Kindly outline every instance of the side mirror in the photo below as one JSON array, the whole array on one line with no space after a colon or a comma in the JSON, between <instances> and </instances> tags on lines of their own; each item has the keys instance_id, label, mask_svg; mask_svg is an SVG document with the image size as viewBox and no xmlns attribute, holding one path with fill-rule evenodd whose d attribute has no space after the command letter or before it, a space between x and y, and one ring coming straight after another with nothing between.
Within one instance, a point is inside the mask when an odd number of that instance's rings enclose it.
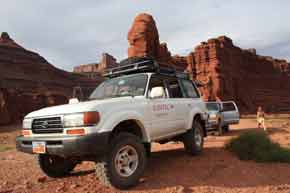
<instances>
[{"instance_id":1,"label":"side mirror","mask_svg":"<svg viewBox=\"0 0 290 193\"><path fill-rule=\"evenodd\" d=\"M78 98L72 98L70 99L69 100L69 104L74 104L79 103L79 102Z\"/></svg>"},{"instance_id":2,"label":"side mirror","mask_svg":"<svg viewBox=\"0 0 290 193\"><path fill-rule=\"evenodd\" d=\"M157 98L164 98L165 96L165 91L163 87L153 87L151 90L150 94L150 98L154 99Z\"/></svg>"}]
</instances>

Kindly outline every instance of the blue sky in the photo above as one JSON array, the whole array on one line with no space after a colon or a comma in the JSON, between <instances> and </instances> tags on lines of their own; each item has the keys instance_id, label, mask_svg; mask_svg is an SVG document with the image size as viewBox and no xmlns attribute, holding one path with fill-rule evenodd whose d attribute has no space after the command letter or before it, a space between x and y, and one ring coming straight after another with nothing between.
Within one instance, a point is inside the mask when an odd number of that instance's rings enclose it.
<instances>
[{"instance_id":1,"label":"blue sky","mask_svg":"<svg viewBox=\"0 0 290 193\"><path fill-rule=\"evenodd\" d=\"M67 70L72 70L73 66L81 64L99 61L102 53L107 52L113 55L119 60L126 57L128 45L127 34L134 18L138 13L145 12L153 15L158 27L161 42L166 42L172 54L186 54L202 41L222 35L226 35L233 39L234 43L243 48L256 48L258 54L284 58L290 61L290 10L290 0L258 0L254 1L246 0L241 1L235 0L155 0L108 0L104 1L96 0L77 1L71 0L53 0L47 1L23 0L10 0L1 2L0 11L0 31L7 31L14 40L26 48L37 52L57 67Z\"/></svg>"}]
</instances>

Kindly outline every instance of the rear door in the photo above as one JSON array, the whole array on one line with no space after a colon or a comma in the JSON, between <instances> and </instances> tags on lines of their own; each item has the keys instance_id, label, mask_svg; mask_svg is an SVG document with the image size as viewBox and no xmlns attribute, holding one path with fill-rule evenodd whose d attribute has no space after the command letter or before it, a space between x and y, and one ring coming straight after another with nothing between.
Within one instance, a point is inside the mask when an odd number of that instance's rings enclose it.
<instances>
[{"instance_id":1,"label":"rear door","mask_svg":"<svg viewBox=\"0 0 290 193\"><path fill-rule=\"evenodd\" d=\"M199 93L197 89L194 85L192 81L187 79L179 79L183 95L183 100L184 106L183 104L184 109L185 117L184 115L185 121L185 125L186 129L190 129L188 128L192 125L191 121L193 117L192 118L191 112L194 107L197 107L201 109L199 106L201 103L202 105Z\"/></svg>"},{"instance_id":2,"label":"rear door","mask_svg":"<svg viewBox=\"0 0 290 193\"><path fill-rule=\"evenodd\" d=\"M239 123L239 112L237 107L235 103L233 102L222 102L222 113L224 121L224 122L226 125L229 124L235 124Z\"/></svg>"}]
</instances>

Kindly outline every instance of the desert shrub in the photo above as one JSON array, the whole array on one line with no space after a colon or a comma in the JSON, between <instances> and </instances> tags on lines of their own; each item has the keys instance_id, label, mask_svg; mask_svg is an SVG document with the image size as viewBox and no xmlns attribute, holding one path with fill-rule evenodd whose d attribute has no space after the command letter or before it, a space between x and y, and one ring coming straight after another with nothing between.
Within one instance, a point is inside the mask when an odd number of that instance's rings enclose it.
<instances>
[{"instance_id":1,"label":"desert shrub","mask_svg":"<svg viewBox=\"0 0 290 193\"><path fill-rule=\"evenodd\" d=\"M290 163L290 150L286 148L281 147L279 144L272 142L270 138L263 132L255 132L251 131L253 132L248 132L244 133L237 137L230 140L226 145L226 149L227 149L235 154L242 160L253 160L259 162L279 162Z\"/></svg>"},{"instance_id":2,"label":"desert shrub","mask_svg":"<svg viewBox=\"0 0 290 193\"><path fill-rule=\"evenodd\" d=\"M14 149L11 147L0 144L0 152L8 151L9 150Z\"/></svg>"}]
</instances>

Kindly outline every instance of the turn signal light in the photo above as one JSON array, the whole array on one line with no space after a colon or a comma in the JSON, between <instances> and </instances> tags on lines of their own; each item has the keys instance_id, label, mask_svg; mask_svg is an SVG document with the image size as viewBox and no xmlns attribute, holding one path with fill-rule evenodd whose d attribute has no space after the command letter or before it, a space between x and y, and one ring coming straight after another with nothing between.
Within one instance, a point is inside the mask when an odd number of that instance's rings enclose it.
<instances>
[{"instance_id":1,"label":"turn signal light","mask_svg":"<svg viewBox=\"0 0 290 193\"><path fill-rule=\"evenodd\" d=\"M65 132L69 135L85 135L85 129L70 129Z\"/></svg>"},{"instance_id":2,"label":"turn signal light","mask_svg":"<svg viewBox=\"0 0 290 193\"><path fill-rule=\"evenodd\" d=\"M23 131L22 129L22 135L25 136L30 136L31 135L31 131L29 130L24 129Z\"/></svg>"},{"instance_id":3,"label":"turn signal light","mask_svg":"<svg viewBox=\"0 0 290 193\"><path fill-rule=\"evenodd\" d=\"M84 125L95 125L99 122L100 118L99 112L86 112L84 113L84 117L83 119Z\"/></svg>"}]
</instances>

